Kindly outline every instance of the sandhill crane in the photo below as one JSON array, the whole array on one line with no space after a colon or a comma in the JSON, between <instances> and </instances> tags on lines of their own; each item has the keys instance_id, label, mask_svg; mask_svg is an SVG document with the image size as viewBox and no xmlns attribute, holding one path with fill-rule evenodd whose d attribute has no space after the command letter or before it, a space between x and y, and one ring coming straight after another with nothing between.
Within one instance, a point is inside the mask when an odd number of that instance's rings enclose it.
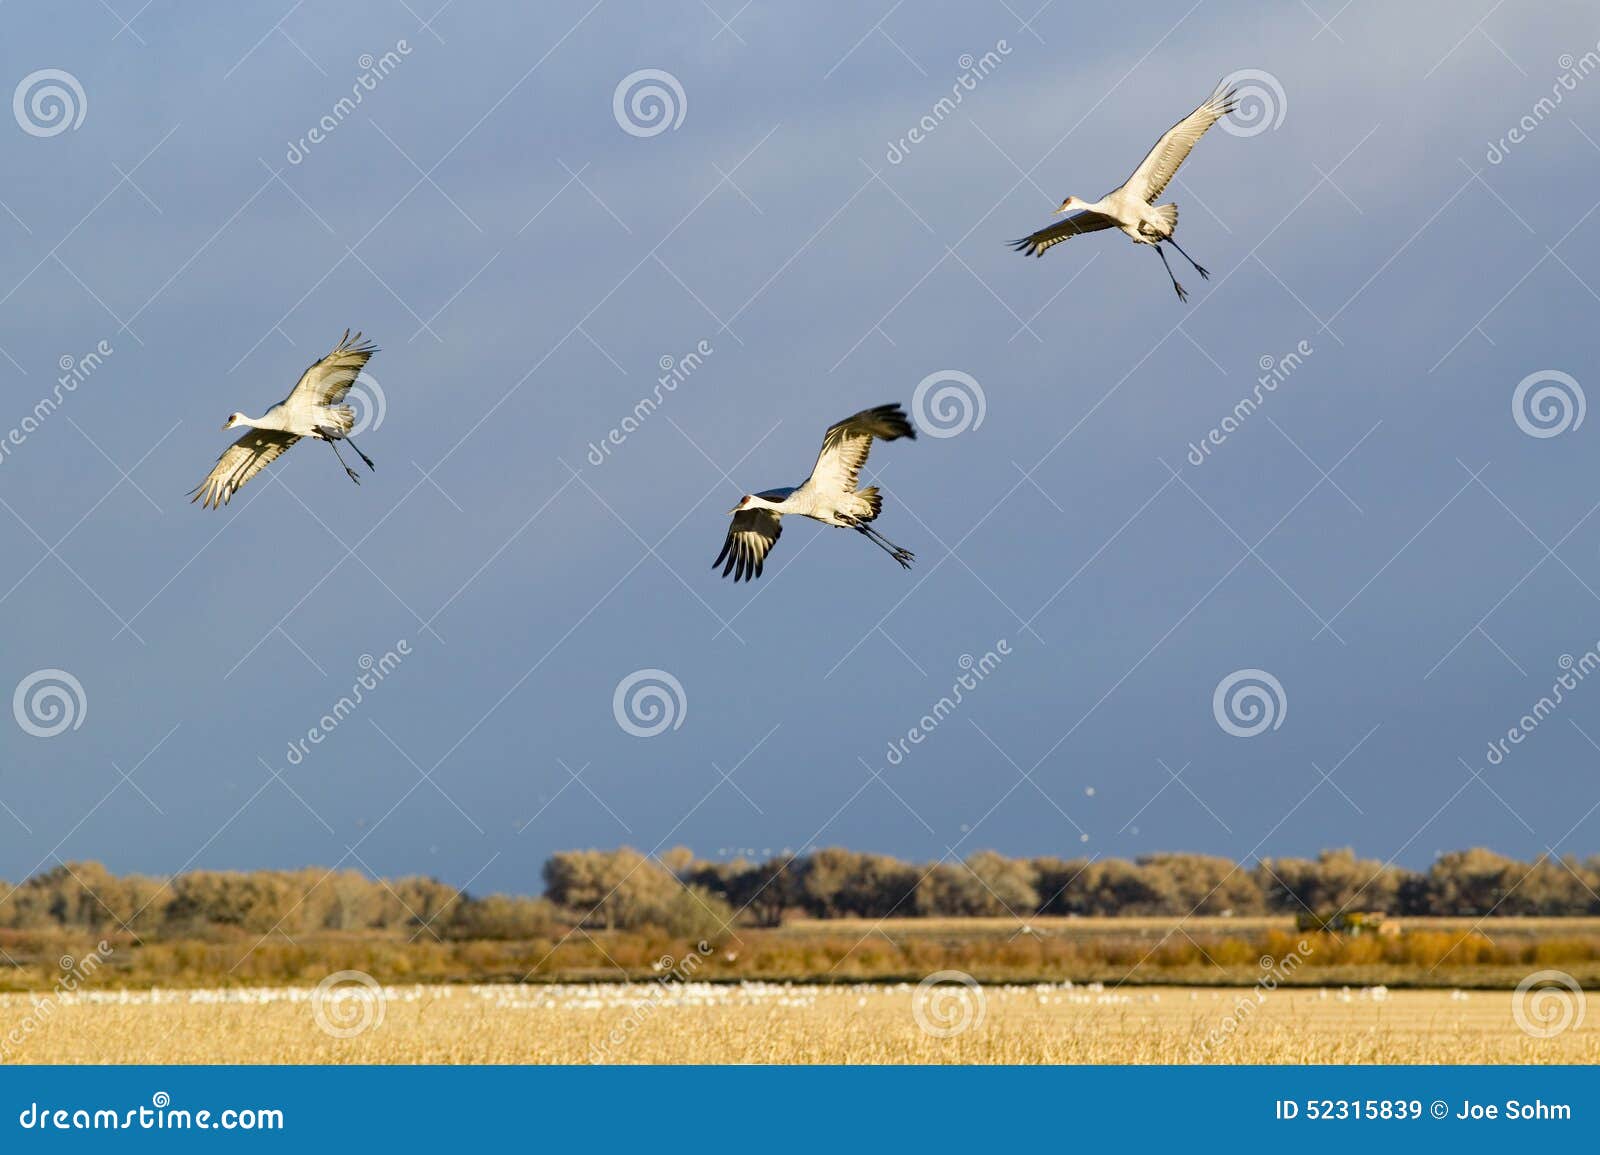
<instances>
[{"instance_id":1,"label":"sandhill crane","mask_svg":"<svg viewBox=\"0 0 1600 1155\"><path fill-rule=\"evenodd\" d=\"M1187 293L1173 274L1161 243L1171 243L1205 280L1209 272L1186 254L1173 238L1178 219L1177 204L1153 205L1201 136L1218 120L1235 110L1236 91L1219 86L1206 101L1166 132L1123 185L1091 204L1071 195L1065 198L1057 210L1057 214L1082 210L1056 224L1039 230L1029 236L1009 243L1025 255L1040 256L1050 247L1075 235L1116 227L1137 244L1154 246L1181 301L1187 301Z\"/></svg>"},{"instance_id":2,"label":"sandhill crane","mask_svg":"<svg viewBox=\"0 0 1600 1155\"><path fill-rule=\"evenodd\" d=\"M220 508L237 490L304 436L328 442L349 478L359 485L359 475L345 463L335 443L348 439L356 418L353 408L342 403L365 364L378 349L370 341L363 343L361 332L346 331L340 342L330 353L309 367L286 399L270 408L262 417L253 419L238 411L230 415L222 429L244 426L250 430L222 453L212 471L192 493L191 501L200 500L203 507ZM351 441L351 446L371 471L374 463Z\"/></svg>"},{"instance_id":3,"label":"sandhill crane","mask_svg":"<svg viewBox=\"0 0 1600 1155\"><path fill-rule=\"evenodd\" d=\"M712 568L723 565L722 577L732 573L736 582L760 577L766 556L781 534L781 518L787 514L803 515L831 526L854 529L890 554L903 567L909 569L915 555L889 541L869 524L881 513L882 499L877 486L857 490L859 474L866 461L874 437L888 442L902 437L915 439L915 432L898 403L863 410L829 428L810 477L798 487L777 488L745 496L734 509L726 541Z\"/></svg>"}]
</instances>

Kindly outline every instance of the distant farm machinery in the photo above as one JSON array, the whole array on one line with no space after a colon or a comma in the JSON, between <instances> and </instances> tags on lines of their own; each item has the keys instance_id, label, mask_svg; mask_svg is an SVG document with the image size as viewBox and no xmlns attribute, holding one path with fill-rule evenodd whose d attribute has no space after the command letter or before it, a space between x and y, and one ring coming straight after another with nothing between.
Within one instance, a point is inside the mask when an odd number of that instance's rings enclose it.
<instances>
[{"instance_id":1,"label":"distant farm machinery","mask_svg":"<svg viewBox=\"0 0 1600 1155\"><path fill-rule=\"evenodd\" d=\"M1366 934L1392 936L1400 934L1400 926L1384 912L1372 911L1341 911L1323 914L1307 910L1300 913L1295 921L1299 931L1322 931L1354 937Z\"/></svg>"}]
</instances>

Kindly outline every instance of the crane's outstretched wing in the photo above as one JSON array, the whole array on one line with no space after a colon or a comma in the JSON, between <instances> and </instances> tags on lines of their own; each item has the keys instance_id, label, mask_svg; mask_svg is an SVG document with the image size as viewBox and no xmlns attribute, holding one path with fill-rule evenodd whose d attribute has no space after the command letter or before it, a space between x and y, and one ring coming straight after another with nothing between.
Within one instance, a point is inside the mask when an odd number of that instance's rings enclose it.
<instances>
[{"instance_id":1,"label":"crane's outstretched wing","mask_svg":"<svg viewBox=\"0 0 1600 1155\"><path fill-rule=\"evenodd\" d=\"M752 508L735 513L721 552L713 563L712 569L726 560L722 575L726 578L732 571L735 582L753 579L761 575L765 557L781 535L781 515L769 509Z\"/></svg>"},{"instance_id":2,"label":"crane's outstretched wing","mask_svg":"<svg viewBox=\"0 0 1600 1155\"><path fill-rule=\"evenodd\" d=\"M903 437L915 439L915 432L899 404L887 404L861 411L829 428L812 473L805 486L817 492L833 494L855 493L860 472L867 459L873 438L890 441Z\"/></svg>"},{"instance_id":3,"label":"crane's outstretched wing","mask_svg":"<svg viewBox=\"0 0 1600 1155\"><path fill-rule=\"evenodd\" d=\"M1114 218L1095 212L1086 211L1077 213L1018 240L1008 242L1015 250L1029 256L1040 256L1050 247L1073 236L1114 227L1117 223Z\"/></svg>"},{"instance_id":4,"label":"crane's outstretched wing","mask_svg":"<svg viewBox=\"0 0 1600 1155\"><path fill-rule=\"evenodd\" d=\"M213 469L192 494L191 501L200 500L203 508L219 508L228 502L236 491L300 439L294 435L279 431L252 429L222 453Z\"/></svg>"},{"instance_id":5,"label":"crane's outstretched wing","mask_svg":"<svg viewBox=\"0 0 1600 1155\"><path fill-rule=\"evenodd\" d=\"M1162 193L1201 136L1218 120L1232 112L1236 106L1236 90L1225 90L1219 85L1207 100L1165 133L1132 174L1124 187L1147 202L1151 202Z\"/></svg>"},{"instance_id":6,"label":"crane's outstretched wing","mask_svg":"<svg viewBox=\"0 0 1600 1155\"><path fill-rule=\"evenodd\" d=\"M360 331L352 335L347 329L339 344L326 356L309 367L286 399L286 404L298 401L324 406L336 405L343 400L368 360L379 349L369 341L364 342Z\"/></svg>"}]
</instances>

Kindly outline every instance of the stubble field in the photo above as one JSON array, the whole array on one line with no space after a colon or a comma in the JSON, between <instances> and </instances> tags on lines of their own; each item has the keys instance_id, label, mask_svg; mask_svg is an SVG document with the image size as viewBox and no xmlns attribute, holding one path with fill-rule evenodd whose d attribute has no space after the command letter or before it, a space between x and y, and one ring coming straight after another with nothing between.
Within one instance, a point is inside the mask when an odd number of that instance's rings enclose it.
<instances>
[{"instance_id":1,"label":"stubble field","mask_svg":"<svg viewBox=\"0 0 1600 1155\"><path fill-rule=\"evenodd\" d=\"M1532 1034L1516 1021L1513 992L1315 988L1105 988L1063 985L974 987L955 982L921 990L913 985L814 986L779 984L635 983L610 985L354 987L323 997L306 988L118 992L55 997L46 1008L29 995L0 995L0 1026L9 1031L2 1061L37 1063L1196 1063L1600 1063L1600 1026L1583 1014L1581 1000L1552 995L1522 1010Z\"/></svg>"}]
</instances>

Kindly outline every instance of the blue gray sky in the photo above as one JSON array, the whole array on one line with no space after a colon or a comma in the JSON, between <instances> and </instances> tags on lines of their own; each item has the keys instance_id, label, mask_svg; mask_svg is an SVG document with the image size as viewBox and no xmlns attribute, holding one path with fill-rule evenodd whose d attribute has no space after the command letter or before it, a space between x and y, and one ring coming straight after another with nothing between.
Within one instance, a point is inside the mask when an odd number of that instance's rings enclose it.
<instances>
[{"instance_id":1,"label":"blue gray sky","mask_svg":"<svg viewBox=\"0 0 1600 1155\"><path fill-rule=\"evenodd\" d=\"M707 857L837 844L925 859L974 851L1115 855L1190 849L1250 859L1343 845L1416 867L1442 849L1481 844L1519 855L1600 850L1600 679L1581 681L1600 641L1599 417L1579 418L1594 375L1600 226L1600 27L1586 4L1151 4L1101 23L1063 4L867 5L372 2L191 4L71 1L4 6L0 94L24 89L0 128L0 699L26 689L0 729L0 878L92 857L119 871L333 865L525 892L558 847L688 844ZM709 569L739 495L804 479L828 423L954 372L955 409L919 412L920 438L876 447L869 468L888 496L879 528L920 555L907 574L854 535L792 523L758 583L734 586ZM1163 130L1236 72L1249 72L1247 113L1206 135L1172 186L1183 245L1213 273L1180 305L1152 253L1102 233L1027 260L1006 249L1069 193L1092 198L1121 182ZM352 487L322 445L300 445L215 514L185 501L226 443L222 420L275 403L348 326L382 346L359 390L377 472ZM614 705L619 684L662 670L671 724L654 736ZM642 69L670 74L668 126L614 108L619 84ZM289 752L391 650L400 661L302 757ZM702 341L709 353L604 455L590 453ZM1239 671L1266 671L1268 723L1213 705ZM993 653L986 675L944 711L965 663ZM1225 432L1222 422L1290 352L1288 367ZM1524 723L1571 661L1573 689ZM109 351L68 389L57 380L103 343Z\"/></svg>"}]
</instances>

